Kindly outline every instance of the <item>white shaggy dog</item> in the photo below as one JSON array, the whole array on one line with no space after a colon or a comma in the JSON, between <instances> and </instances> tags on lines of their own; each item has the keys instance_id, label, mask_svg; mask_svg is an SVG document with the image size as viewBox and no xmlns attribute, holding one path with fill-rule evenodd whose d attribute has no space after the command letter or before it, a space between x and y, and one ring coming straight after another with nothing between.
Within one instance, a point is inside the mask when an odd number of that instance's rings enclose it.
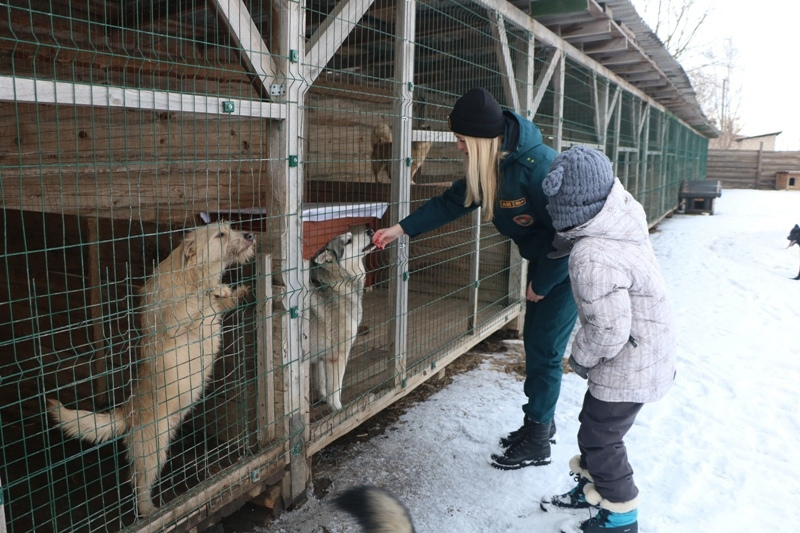
<instances>
[{"instance_id":1,"label":"white shaggy dog","mask_svg":"<svg viewBox=\"0 0 800 533\"><path fill-rule=\"evenodd\" d=\"M170 442L183 419L202 395L212 373L214 356L221 350L222 315L237 306L239 301L249 290L243 286L233 289L221 282L223 273L228 266L249 261L254 256L255 242L253 234L235 231L224 221L190 231L183 241L156 269L143 288L143 312L141 328L141 357L132 395L120 408L104 413L68 409L56 400L48 400L49 412L60 428L68 435L92 442L103 442L117 435L123 435L132 469L132 477L140 515L148 515L157 510L151 499L151 491L166 460Z\"/></svg>"},{"instance_id":2,"label":"white shaggy dog","mask_svg":"<svg viewBox=\"0 0 800 533\"><path fill-rule=\"evenodd\" d=\"M365 286L366 270L363 260L365 254L375 249L371 239L374 232L370 229L353 233L349 232L338 236L327 243L313 258L310 265L310 278L313 285L309 294L310 322L309 340L311 360L316 363L318 394L334 410L342 410L341 393L346 366L362 317L362 300Z\"/></svg>"}]
</instances>

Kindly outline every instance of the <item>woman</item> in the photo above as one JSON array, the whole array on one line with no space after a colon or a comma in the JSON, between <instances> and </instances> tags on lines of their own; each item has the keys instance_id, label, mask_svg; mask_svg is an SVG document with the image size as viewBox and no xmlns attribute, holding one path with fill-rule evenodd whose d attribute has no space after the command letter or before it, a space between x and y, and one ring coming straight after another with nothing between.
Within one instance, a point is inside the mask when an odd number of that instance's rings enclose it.
<instances>
[{"instance_id":1,"label":"woman","mask_svg":"<svg viewBox=\"0 0 800 533\"><path fill-rule=\"evenodd\" d=\"M542 183L557 152L543 143L541 132L532 122L515 113L502 110L496 100L484 88L470 89L457 101L449 118L450 127L456 137L458 150L465 154L466 177L456 181L441 195L431 199L413 213L392 227L378 230L372 242L381 249L404 234L411 237L433 230L482 206L484 220L493 222L498 231L516 242L522 257L529 260L526 295L527 301L523 333L526 356L525 404L523 426L499 440L504 452L491 455L491 465L506 470L549 464L551 460L550 445L555 433L554 413L560 390L562 374L561 360L577 317L568 274L568 260L566 256L554 259L548 257L556 233L546 208L547 198L542 189Z\"/></svg>"}]
</instances>

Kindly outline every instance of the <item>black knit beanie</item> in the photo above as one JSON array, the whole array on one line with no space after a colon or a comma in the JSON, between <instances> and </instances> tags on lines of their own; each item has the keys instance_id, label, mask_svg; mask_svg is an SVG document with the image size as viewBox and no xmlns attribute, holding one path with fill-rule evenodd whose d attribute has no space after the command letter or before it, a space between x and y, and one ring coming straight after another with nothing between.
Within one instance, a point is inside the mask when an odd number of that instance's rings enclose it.
<instances>
[{"instance_id":1,"label":"black knit beanie","mask_svg":"<svg viewBox=\"0 0 800 533\"><path fill-rule=\"evenodd\" d=\"M502 108L489 92L482 88L473 88L457 100L449 117L450 128L454 133L467 136L481 138L493 138L503 134L505 130L505 123Z\"/></svg>"},{"instance_id":2,"label":"black knit beanie","mask_svg":"<svg viewBox=\"0 0 800 533\"><path fill-rule=\"evenodd\" d=\"M558 231L583 224L596 216L602 209L615 181L611 162L601 151L582 146L575 146L555 156L548 174L542 184L543 191L549 198L547 209L552 219L554 228Z\"/></svg>"}]
</instances>

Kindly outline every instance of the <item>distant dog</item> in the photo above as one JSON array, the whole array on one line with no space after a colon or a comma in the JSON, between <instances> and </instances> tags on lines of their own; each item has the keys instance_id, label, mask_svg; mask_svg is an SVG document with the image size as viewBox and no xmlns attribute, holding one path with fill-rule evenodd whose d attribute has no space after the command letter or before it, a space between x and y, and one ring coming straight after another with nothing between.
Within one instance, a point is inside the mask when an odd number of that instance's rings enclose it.
<instances>
[{"instance_id":1,"label":"distant dog","mask_svg":"<svg viewBox=\"0 0 800 533\"><path fill-rule=\"evenodd\" d=\"M790 242L787 248L791 246L800 242L800 225L795 224L789 234L787 238ZM800 280L800 271L797 276L791 279Z\"/></svg>"},{"instance_id":2,"label":"distant dog","mask_svg":"<svg viewBox=\"0 0 800 533\"><path fill-rule=\"evenodd\" d=\"M415 533L415 529L409 512L396 497L386 490L372 486L360 486L348 490L337 496L333 501L336 506L354 516L365 533Z\"/></svg>"},{"instance_id":3,"label":"distant dog","mask_svg":"<svg viewBox=\"0 0 800 533\"><path fill-rule=\"evenodd\" d=\"M254 256L255 242L253 234L233 230L228 223L220 222L191 231L183 241L154 271L142 290L143 311L141 329L141 360L131 396L120 408L104 413L68 409L56 400L48 400L49 412L57 424L67 435L93 442L103 442L117 435L123 435L132 469L132 477L140 515L147 515L157 511L150 494L166 460L170 442L183 419L202 395L212 373L214 356L220 351L223 313L236 307L249 290L243 286L233 288L221 282L223 273L229 266L249 261Z\"/></svg>"},{"instance_id":4,"label":"distant dog","mask_svg":"<svg viewBox=\"0 0 800 533\"><path fill-rule=\"evenodd\" d=\"M383 169L391 181L391 170L392 144L393 140L391 128L386 124L380 124L373 129L373 143L371 159L372 161L372 169L375 183L379 182L379 175ZM411 157L412 161L411 170L411 183L415 184L414 178L420 169L426 158L432 144L430 141L412 141L411 146ZM420 130L430 130L430 126L421 126Z\"/></svg>"},{"instance_id":5,"label":"distant dog","mask_svg":"<svg viewBox=\"0 0 800 533\"><path fill-rule=\"evenodd\" d=\"M362 301L364 292L366 273L363 257L374 249L371 239L374 232L370 228L353 233L349 232L335 237L316 253L310 264L310 279L313 285L310 289L308 306L310 311L309 345L311 361L316 363L318 395L334 410L342 410L341 393L346 366L362 317L363 310Z\"/></svg>"},{"instance_id":6,"label":"distant dog","mask_svg":"<svg viewBox=\"0 0 800 533\"><path fill-rule=\"evenodd\" d=\"M386 124L380 124L373 129L372 142L371 165L375 183L379 183L379 176L382 170L384 170L391 181L391 173L390 164L392 153L392 146L393 138L390 126Z\"/></svg>"}]
</instances>

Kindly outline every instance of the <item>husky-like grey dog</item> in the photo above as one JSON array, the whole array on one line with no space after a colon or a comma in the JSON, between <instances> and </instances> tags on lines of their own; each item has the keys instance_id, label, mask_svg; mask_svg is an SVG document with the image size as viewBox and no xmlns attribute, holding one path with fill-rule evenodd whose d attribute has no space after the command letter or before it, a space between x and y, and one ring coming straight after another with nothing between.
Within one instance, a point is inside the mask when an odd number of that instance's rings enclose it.
<instances>
[{"instance_id":1,"label":"husky-like grey dog","mask_svg":"<svg viewBox=\"0 0 800 533\"><path fill-rule=\"evenodd\" d=\"M337 411L342 409L341 392L346 366L363 314L362 302L365 286L366 272L363 257L375 248L372 242L373 230L368 229L342 234L334 238L315 254L311 261L309 274L311 283L308 304L310 312L309 344L311 361L316 364L317 376L317 392L330 408Z\"/></svg>"},{"instance_id":2,"label":"husky-like grey dog","mask_svg":"<svg viewBox=\"0 0 800 533\"><path fill-rule=\"evenodd\" d=\"M334 500L334 505L354 516L365 533L415 533L415 531L410 513L394 495L384 489L373 486L362 486L349 489L337 496Z\"/></svg>"},{"instance_id":3,"label":"husky-like grey dog","mask_svg":"<svg viewBox=\"0 0 800 533\"><path fill-rule=\"evenodd\" d=\"M227 223L221 222L199 228L187 234L182 243L163 261L157 266L142 290L141 358L132 394L121 407L102 413L69 409L56 400L48 399L49 413L66 435L97 443L105 441L117 435L123 435L131 468L139 515L148 515L157 510L151 499L150 493L166 460L170 442L182 421L202 395L212 373L214 356L221 350L222 315L236 306L249 290L244 286L233 288L221 282L223 273L229 266L249 261L254 255L255 235L234 230Z\"/></svg>"}]
</instances>

